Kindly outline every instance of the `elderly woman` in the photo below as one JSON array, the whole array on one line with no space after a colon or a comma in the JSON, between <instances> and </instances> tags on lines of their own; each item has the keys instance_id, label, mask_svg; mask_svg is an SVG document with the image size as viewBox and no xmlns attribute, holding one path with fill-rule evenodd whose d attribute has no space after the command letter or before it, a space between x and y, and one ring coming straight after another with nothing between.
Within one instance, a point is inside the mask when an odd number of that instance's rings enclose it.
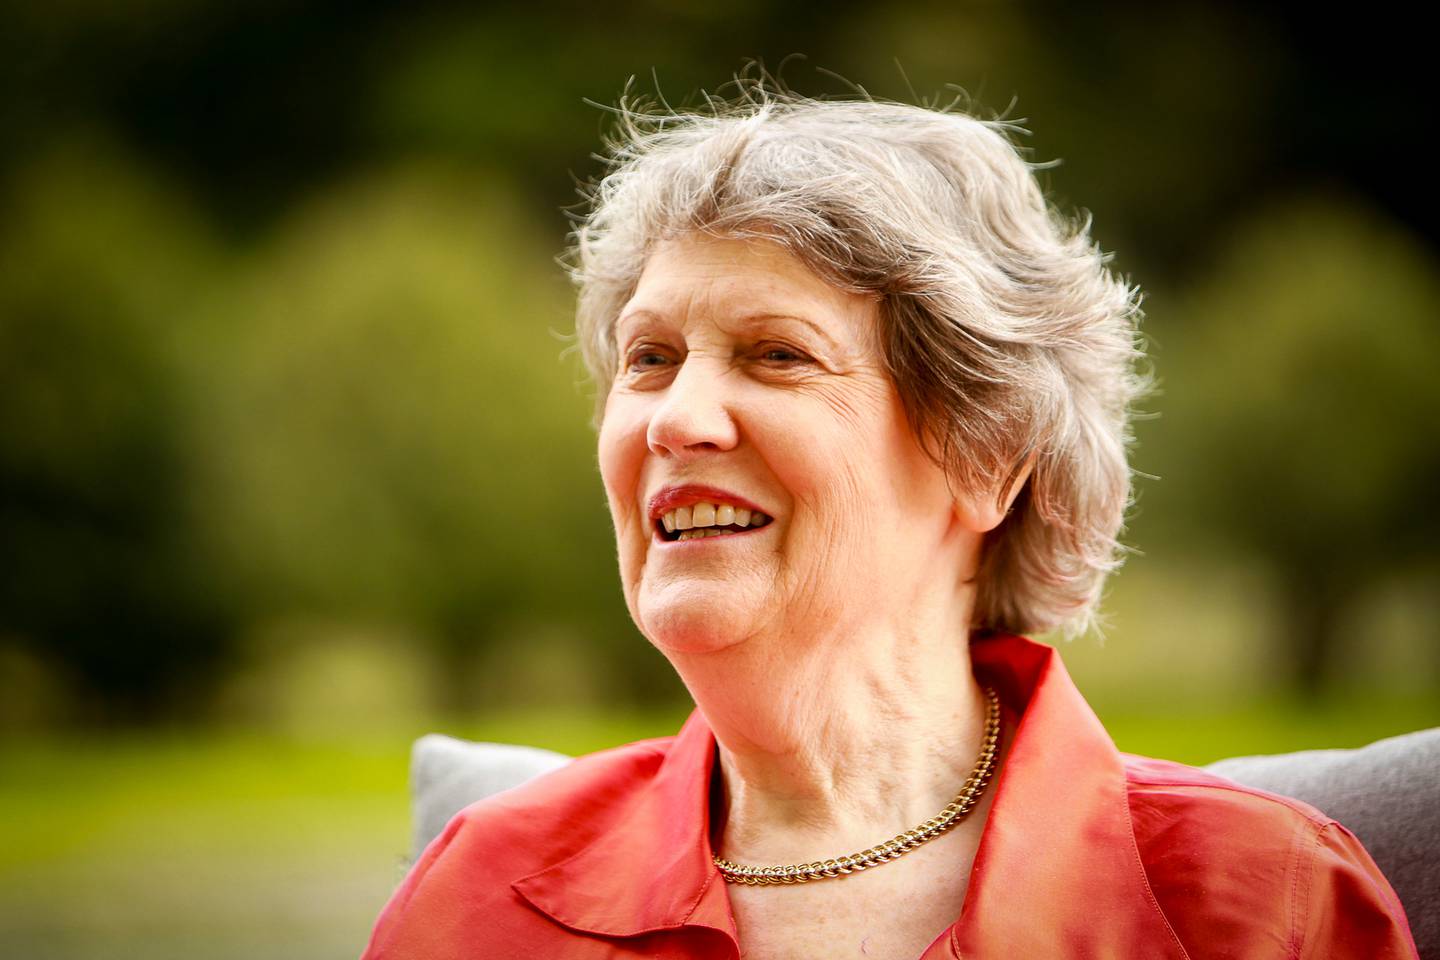
<instances>
[{"instance_id":1,"label":"elderly woman","mask_svg":"<svg viewBox=\"0 0 1440 960\"><path fill-rule=\"evenodd\" d=\"M1071 683L1055 651L1020 634L1085 628L1119 552L1116 539L1129 496L1126 413L1137 392L1136 292L1110 274L1085 229L1054 214L1000 125L953 113L879 102L824 102L757 91L701 117L632 115L577 238L578 335L600 392L599 464L615 527L624 597L638 630L672 662L698 706L678 735L598 753L464 811L425 852L378 922L367 958L556 957L1413 957L1399 901L1355 837L1316 810L1179 765L1121 755Z\"/></svg>"}]
</instances>

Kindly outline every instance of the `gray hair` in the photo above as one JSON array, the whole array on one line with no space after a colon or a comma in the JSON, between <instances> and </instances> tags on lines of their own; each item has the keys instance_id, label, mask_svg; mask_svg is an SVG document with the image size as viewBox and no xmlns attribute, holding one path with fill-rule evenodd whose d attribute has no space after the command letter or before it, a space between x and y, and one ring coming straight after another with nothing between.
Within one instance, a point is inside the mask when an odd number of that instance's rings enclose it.
<instances>
[{"instance_id":1,"label":"gray hair","mask_svg":"<svg viewBox=\"0 0 1440 960\"><path fill-rule=\"evenodd\" d=\"M945 110L872 100L819 101L749 83L734 101L709 100L706 111L683 114L620 102L608 173L590 193L567 259L578 288L577 333L585 363L598 388L597 422L618 366L613 327L656 242L690 233L775 241L836 287L877 296L880 304L879 344L914 432L953 483L968 491L1006 490L1033 453L1034 471L1001 524L987 536L977 580L974 628L1028 634L1061 628L1073 635L1093 626L1103 580L1123 559L1118 537L1132 490L1127 456L1131 404L1147 385L1137 370L1139 291L1114 276L1089 234L1089 218L1071 222L1052 209L1009 136L1020 128Z\"/></svg>"}]
</instances>

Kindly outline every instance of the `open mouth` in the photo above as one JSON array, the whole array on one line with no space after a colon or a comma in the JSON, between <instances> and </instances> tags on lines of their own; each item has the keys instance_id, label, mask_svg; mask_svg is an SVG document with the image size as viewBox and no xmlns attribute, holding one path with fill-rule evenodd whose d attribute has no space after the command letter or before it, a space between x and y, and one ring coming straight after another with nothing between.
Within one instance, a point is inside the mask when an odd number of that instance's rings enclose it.
<instances>
[{"instance_id":1,"label":"open mouth","mask_svg":"<svg viewBox=\"0 0 1440 960\"><path fill-rule=\"evenodd\" d=\"M657 536L664 541L673 542L745 533L762 528L774 520L769 515L726 504L700 502L668 511L654 521Z\"/></svg>"}]
</instances>

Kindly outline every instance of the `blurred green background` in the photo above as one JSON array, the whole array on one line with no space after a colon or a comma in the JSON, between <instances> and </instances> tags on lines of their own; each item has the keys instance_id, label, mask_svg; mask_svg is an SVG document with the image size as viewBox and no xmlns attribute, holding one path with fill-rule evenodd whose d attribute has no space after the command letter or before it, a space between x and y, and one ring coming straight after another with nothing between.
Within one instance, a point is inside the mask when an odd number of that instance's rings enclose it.
<instances>
[{"instance_id":1,"label":"blurred green background","mask_svg":"<svg viewBox=\"0 0 1440 960\"><path fill-rule=\"evenodd\" d=\"M0 7L0 940L13 957L343 957L357 954L407 855L407 743L426 730L582 751L672 731L686 712L683 690L625 616L589 426L589 396L569 342L571 296L557 265L577 181L593 177L605 113L628 79L683 106L758 56L795 88L819 96L850 88L913 102L958 83L986 110L1028 120L1033 160L1065 160L1041 176L1060 205L1092 211L1097 237L1147 293L1146 327L1161 388L1138 426L1139 501L1126 539L1137 551L1111 586L1107 632L1067 645L1066 660L1123 748L1200 763L1228 755L1350 745L1440 722L1440 520L1440 288L1429 172L1414 160L1432 116L1418 74L1429 53L1381 12L1332 23L1196 2L1160 6L833 2L826 10L776 2L503 5L76 0Z\"/></svg>"}]
</instances>

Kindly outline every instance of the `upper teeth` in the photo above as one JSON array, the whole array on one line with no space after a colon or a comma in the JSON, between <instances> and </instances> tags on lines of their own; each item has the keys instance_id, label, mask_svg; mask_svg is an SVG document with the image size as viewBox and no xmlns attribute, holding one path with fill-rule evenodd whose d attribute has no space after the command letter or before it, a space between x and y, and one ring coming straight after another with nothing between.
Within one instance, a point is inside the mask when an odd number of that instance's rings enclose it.
<instances>
[{"instance_id":1,"label":"upper teeth","mask_svg":"<svg viewBox=\"0 0 1440 960\"><path fill-rule=\"evenodd\" d=\"M699 502L692 505L679 507L665 513L661 517L666 532L682 531L697 528L733 525L759 527L770 521L768 515L728 504L719 504L707 502Z\"/></svg>"}]
</instances>

